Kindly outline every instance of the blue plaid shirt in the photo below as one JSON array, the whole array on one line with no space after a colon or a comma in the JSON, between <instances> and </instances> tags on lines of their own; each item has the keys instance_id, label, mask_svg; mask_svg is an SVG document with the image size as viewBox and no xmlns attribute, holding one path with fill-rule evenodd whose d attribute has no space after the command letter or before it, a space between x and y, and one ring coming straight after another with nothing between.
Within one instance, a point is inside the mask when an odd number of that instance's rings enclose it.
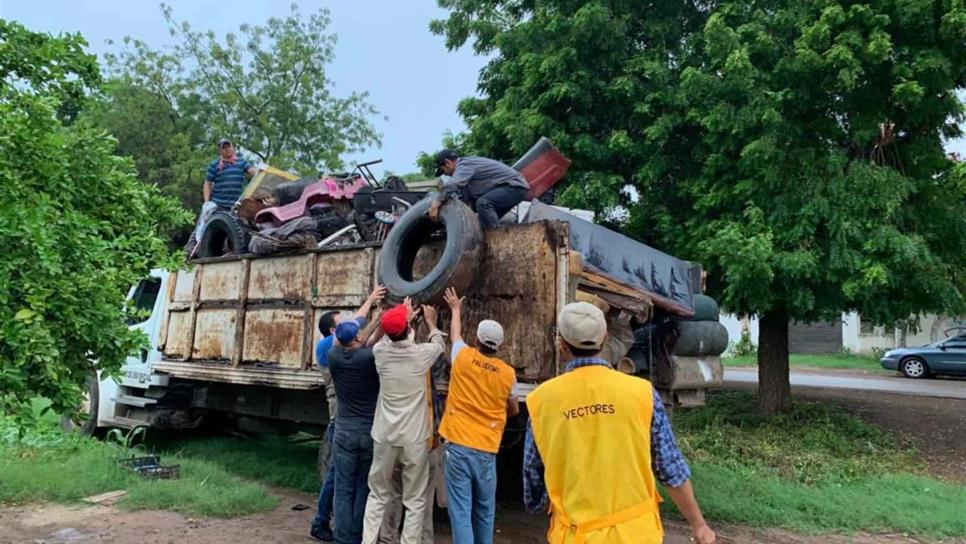
<instances>
[{"instance_id":1,"label":"blue plaid shirt","mask_svg":"<svg viewBox=\"0 0 966 544\"><path fill-rule=\"evenodd\" d=\"M688 465L677 445L669 420L658 393L654 390L653 401L653 412L650 433L650 446L653 472L662 484L669 487L679 487L691 478L691 473ZM544 464L535 445L531 419L528 423L525 444L523 473L524 483L524 503L527 510L534 513L547 511L549 499L544 478ZM611 366L606 360L594 358L577 358L565 365L564 373L580 367L594 365Z\"/></svg>"}]
</instances>

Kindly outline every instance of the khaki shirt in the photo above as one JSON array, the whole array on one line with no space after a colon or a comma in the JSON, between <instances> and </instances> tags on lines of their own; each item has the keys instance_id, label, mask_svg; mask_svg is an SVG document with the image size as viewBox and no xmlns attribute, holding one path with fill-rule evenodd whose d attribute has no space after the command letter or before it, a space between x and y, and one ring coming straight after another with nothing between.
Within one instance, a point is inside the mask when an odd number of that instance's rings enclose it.
<instances>
[{"instance_id":1,"label":"khaki shirt","mask_svg":"<svg viewBox=\"0 0 966 544\"><path fill-rule=\"evenodd\" d=\"M404 446L426 441L433 435L433 423L430 408L430 384L428 374L434 363L444 352L445 342L441 331L435 331L431 334L429 343L417 344L410 340L404 340L377 344L373 349L376 368L379 375L380 390L371 435L374 441L390 446Z\"/></svg>"}]
</instances>

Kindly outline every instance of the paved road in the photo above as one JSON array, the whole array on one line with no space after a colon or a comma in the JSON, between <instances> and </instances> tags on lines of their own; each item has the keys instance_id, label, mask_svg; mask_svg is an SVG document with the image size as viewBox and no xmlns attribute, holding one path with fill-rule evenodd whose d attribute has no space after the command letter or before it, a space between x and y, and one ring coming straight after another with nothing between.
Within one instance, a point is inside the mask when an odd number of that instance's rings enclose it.
<instances>
[{"instance_id":1,"label":"paved road","mask_svg":"<svg viewBox=\"0 0 966 544\"><path fill-rule=\"evenodd\" d=\"M902 394L947 398L966 399L966 381L953 379L936 379L914 380L896 376L865 376L831 373L791 371L791 386L796 387L810 387L878 391ZM757 369L725 368L724 382L739 383L757 383L758 376Z\"/></svg>"}]
</instances>

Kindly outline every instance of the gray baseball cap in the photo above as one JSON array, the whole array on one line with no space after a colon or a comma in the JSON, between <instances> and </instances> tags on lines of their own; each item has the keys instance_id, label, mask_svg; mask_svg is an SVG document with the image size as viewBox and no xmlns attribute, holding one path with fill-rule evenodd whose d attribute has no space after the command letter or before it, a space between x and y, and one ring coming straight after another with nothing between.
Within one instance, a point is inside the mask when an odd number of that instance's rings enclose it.
<instances>
[{"instance_id":1,"label":"gray baseball cap","mask_svg":"<svg viewBox=\"0 0 966 544\"><path fill-rule=\"evenodd\" d=\"M501 346L504 340L504 330L500 323L493 320L484 320L479 323L477 330L477 337L480 343L491 349L496 350Z\"/></svg>"},{"instance_id":2,"label":"gray baseball cap","mask_svg":"<svg viewBox=\"0 0 966 544\"><path fill-rule=\"evenodd\" d=\"M217 146L220 150L224 145L233 143L227 138L223 138L218 141L218 142Z\"/></svg>"}]
</instances>

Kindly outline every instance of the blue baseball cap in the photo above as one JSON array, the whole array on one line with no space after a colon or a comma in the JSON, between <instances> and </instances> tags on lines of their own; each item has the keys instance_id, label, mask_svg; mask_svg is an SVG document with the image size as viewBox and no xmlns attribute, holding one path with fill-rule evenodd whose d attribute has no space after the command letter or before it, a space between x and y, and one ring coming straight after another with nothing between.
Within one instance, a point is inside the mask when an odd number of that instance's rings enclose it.
<instances>
[{"instance_id":1,"label":"blue baseball cap","mask_svg":"<svg viewBox=\"0 0 966 544\"><path fill-rule=\"evenodd\" d=\"M344 345L353 342L359 334L359 324L354 320L347 320L339 323L336 328L335 335L339 342Z\"/></svg>"}]
</instances>

